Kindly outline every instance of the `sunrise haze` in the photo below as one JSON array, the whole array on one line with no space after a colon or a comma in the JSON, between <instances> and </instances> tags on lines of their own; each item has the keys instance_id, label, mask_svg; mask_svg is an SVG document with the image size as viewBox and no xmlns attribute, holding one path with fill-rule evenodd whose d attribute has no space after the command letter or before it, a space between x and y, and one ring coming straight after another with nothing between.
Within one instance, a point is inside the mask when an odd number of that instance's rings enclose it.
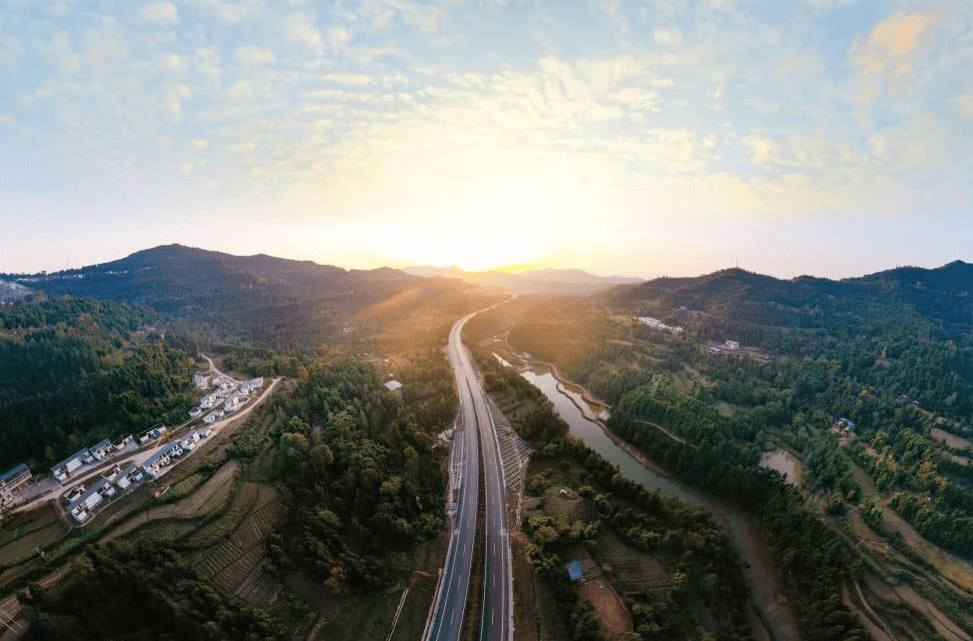
<instances>
[{"instance_id":1,"label":"sunrise haze","mask_svg":"<svg viewBox=\"0 0 973 641\"><path fill-rule=\"evenodd\" d=\"M239 254L264 253L350 267L452 265L474 270L509 265L576 267L604 275L698 274L734 265L778 276L852 276L906 264L932 267L973 255L973 4L960 0L931 3L807 0L783 2L598 0L567 2L365 0L328 2L69 2L1 1L0 7L0 272L50 271L114 260L137 250L171 242Z\"/></svg>"}]
</instances>

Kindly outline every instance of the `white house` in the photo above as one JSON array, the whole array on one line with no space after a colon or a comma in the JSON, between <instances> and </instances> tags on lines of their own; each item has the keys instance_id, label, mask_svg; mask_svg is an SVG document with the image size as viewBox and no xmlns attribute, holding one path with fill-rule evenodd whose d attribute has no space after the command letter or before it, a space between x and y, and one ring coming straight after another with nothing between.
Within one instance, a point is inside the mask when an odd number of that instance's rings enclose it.
<instances>
[{"instance_id":1,"label":"white house","mask_svg":"<svg viewBox=\"0 0 973 641\"><path fill-rule=\"evenodd\" d=\"M119 474L115 483L118 487L120 489L124 490L134 483L141 481L144 477L142 468L138 467L135 463L131 463L126 469Z\"/></svg>"},{"instance_id":2,"label":"white house","mask_svg":"<svg viewBox=\"0 0 973 641\"><path fill-rule=\"evenodd\" d=\"M109 439L105 439L89 449L94 458L98 460L102 460L107 457L110 452L112 451L113 447Z\"/></svg>"},{"instance_id":3,"label":"white house","mask_svg":"<svg viewBox=\"0 0 973 641\"><path fill-rule=\"evenodd\" d=\"M0 506L13 500L14 495L29 483L31 479L31 474L29 468L24 464L19 464L0 475Z\"/></svg>"},{"instance_id":4,"label":"white house","mask_svg":"<svg viewBox=\"0 0 973 641\"><path fill-rule=\"evenodd\" d=\"M82 522L87 518L91 510L105 499L115 494L115 489L107 479L101 479L96 483L78 499L68 506L68 510L77 521Z\"/></svg>"},{"instance_id":5,"label":"white house","mask_svg":"<svg viewBox=\"0 0 973 641\"><path fill-rule=\"evenodd\" d=\"M179 443L183 449L192 450L199 441L209 436L212 430L207 427L197 429L189 432L180 439Z\"/></svg>"},{"instance_id":6,"label":"white house","mask_svg":"<svg viewBox=\"0 0 973 641\"><path fill-rule=\"evenodd\" d=\"M158 477L163 467L168 466L173 458L183 455L183 449L178 441L162 448L153 455L142 464L143 470L154 477Z\"/></svg>"},{"instance_id":7,"label":"white house","mask_svg":"<svg viewBox=\"0 0 973 641\"><path fill-rule=\"evenodd\" d=\"M241 392L248 394L258 389L261 389L263 385L263 377L258 377L249 380L245 382L241 385Z\"/></svg>"},{"instance_id":8,"label":"white house","mask_svg":"<svg viewBox=\"0 0 973 641\"><path fill-rule=\"evenodd\" d=\"M224 403L223 406L226 411L233 411L237 409L244 402L244 398L241 394L237 394L227 399Z\"/></svg>"},{"instance_id":9,"label":"white house","mask_svg":"<svg viewBox=\"0 0 973 641\"><path fill-rule=\"evenodd\" d=\"M94 459L87 448L84 448L50 468L52 475L60 482L64 482L70 475L70 474L78 469L83 465L94 460Z\"/></svg>"},{"instance_id":10,"label":"white house","mask_svg":"<svg viewBox=\"0 0 973 641\"><path fill-rule=\"evenodd\" d=\"M193 382L196 387L201 390L204 390L208 388L210 383L210 374L207 372L195 372L193 375Z\"/></svg>"},{"instance_id":11,"label":"white house","mask_svg":"<svg viewBox=\"0 0 973 641\"><path fill-rule=\"evenodd\" d=\"M200 408L207 409L215 406L220 398L220 394L218 392L214 392L200 400Z\"/></svg>"},{"instance_id":12,"label":"white house","mask_svg":"<svg viewBox=\"0 0 973 641\"><path fill-rule=\"evenodd\" d=\"M740 350L741 346L738 341L730 340L726 340L725 345L729 350L734 351Z\"/></svg>"},{"instance_id":13,"label":"white house","mask_svg":"<svg viewBox=\"0 0 973 641\"><path fill-rule=\"evenodd\" d=\"M402 384L398 381L393 379L394 380L387 381L384 385L389 391L394 392L398 391L402 388Z\"/></svg>"}]
</instances>

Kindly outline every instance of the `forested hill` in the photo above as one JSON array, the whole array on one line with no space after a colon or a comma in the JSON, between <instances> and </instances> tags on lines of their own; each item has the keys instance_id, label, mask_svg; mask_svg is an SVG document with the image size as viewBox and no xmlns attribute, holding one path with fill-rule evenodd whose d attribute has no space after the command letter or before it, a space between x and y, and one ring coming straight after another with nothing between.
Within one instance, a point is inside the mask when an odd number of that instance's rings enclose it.
<instances>
[{"instance_id":1,"label":"forested hill","mask_svg":"<svg viewBox=\"0 0 973 641\"><path fill-rule=\"evenodd\" d=\"M661 278L633 286L617 287L605 295L606 302L658 317L673 324L736 334L728 337L758 345L771 337L804 329L828 330L840 334L846 331L861 331L862 323L882 325L889 322L922 322L970 344L973 327L973 265L956 261L936 269L904 267L858 278L837 281L806 276L782 280L737 269L730 269L694 278Z\"/></svg>"},{"instance_id":2,"label":"forested hill","mask_svg":"<svg viewBox=\"0 0 973 641\"><path fill-rule=\"evenodd\" d=\"M189 340L171 335L165 339L151 328L157 320L152 310L114 303L67 297L0 308L0 469L26 461L52 463L84 445L144 429L157 422L180 422L196 400L190 379L197 347Z\"/></svg>"},{"instance_id":3,"label":"forested hill","mask_svg":"<svg viewBox=\"0 0 973 641\"><path fill-rule=\"evenodd\" d=\"M390 268L349 271L338 267L263 255L237 256L173 244L140 251L117 261L49 274L2 276L8 280L51 295L68 295L147 305L168 319L178 318L189 319L195 329L211 330L222 336L232 336L269 343L282 348L297 348L318 344L341 332L344 324L356 314L408 290L412 293L409 300L422 302L462 292L466 285L456 280L419 278Z\"/></svg>"},{"instance_id":4,"label":"forested hill","mask_svg":"<svg viewBox=\"0 0 973 641\"><path fill-rule=\"evenodd\" d=\"M347 270L338 267L263 255L240 256L171 244L140 251L116 261L48 274L21 276L8 279L49 294L68 294L76 296L148 304L162 313L177 314L213 305L247 306L326 297L385 295L419 280L405 273L385 268L371 271Z\"/></svg>"}]
</instances>

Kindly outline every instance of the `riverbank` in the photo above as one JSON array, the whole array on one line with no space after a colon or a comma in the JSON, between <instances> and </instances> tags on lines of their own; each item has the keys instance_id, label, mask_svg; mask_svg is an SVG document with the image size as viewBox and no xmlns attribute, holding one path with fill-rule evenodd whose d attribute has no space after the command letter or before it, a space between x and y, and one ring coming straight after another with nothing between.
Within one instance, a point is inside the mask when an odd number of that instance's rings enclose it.
<instances>
[{"instance_id":1,"label":"riverbank","mask_svg":"<svg viewBox=\"0 0 973 641\"><path fill-rule=\"evenodd\" d=\"M555 368L549 364L530 359L543 374L528 368L519 373L540 389L555 406L556 411L569 425L571 435L580 439L610 462L618 466L620 473L650 489L658 490L662 495L677 498L692 505L700 505L712 511L723 524L738 553L750 566L747 576L751 587L752 603L756 616L770 638L776 641L787 641L800 638L793 609L784 597L782 587L766 541L758 523L749 515L724 501L710 496L691 486L671 477L666 470L608 429L604 421L589 418L572 395L577 394L585 403L589 401L580 393L569 388L584 389L559 377ZM755 629L754 636L760 638L765 636Z\"/></svg>"}]
</instances>

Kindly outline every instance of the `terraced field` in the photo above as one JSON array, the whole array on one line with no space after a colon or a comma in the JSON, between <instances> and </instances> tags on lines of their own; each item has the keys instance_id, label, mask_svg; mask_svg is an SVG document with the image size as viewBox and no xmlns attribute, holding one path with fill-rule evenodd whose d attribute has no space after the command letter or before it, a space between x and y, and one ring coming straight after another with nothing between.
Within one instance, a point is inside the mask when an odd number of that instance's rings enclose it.
<instances>
[{"instance_id":1,"label":"terraced field","mask_svg":"<svg viewBox=\"0 0 973 641\"><path fill-rule=\"evenodd\" d=\"M611 573L615 579L614 583L625 593L648 591L660 591L669 589L669 582L666 572L658 561L650 556L635 549L625 543L614 534L610 532L605 532L598 541L598 547L602 557L611 569Z\"/></svg>"},{"instance_id":2,"label":"terraced field","mask_svg":"<svg viewBox=\"0 0 973 641\"><path fill-rule=\"evenodd\" d=\"M234 513L238 513L241 518L234 520L230 518L221 519L221 523L230 522L239 523L227 538L200 556L199 567L205 577L214 579L217 584L254 606L268 607L276 601L278 589L276 583L263 573L261 565L265 552L263 542L278 516L278 505L276 501L276 491L265 485L245 484L246 492L241 491L241 495L252 497L251 509L247 514L245 502L234 506Z\"/></svg>"}]
</instances>

